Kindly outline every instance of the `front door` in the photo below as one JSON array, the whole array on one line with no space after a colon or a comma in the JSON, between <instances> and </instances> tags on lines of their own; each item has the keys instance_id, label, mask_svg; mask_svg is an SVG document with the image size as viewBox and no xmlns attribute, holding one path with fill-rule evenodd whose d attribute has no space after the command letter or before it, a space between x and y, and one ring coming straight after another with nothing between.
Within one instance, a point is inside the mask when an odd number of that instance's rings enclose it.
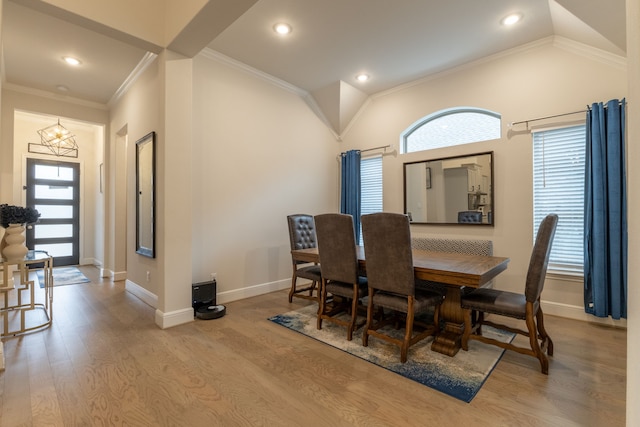
<instances>
[{"instance_id":1,"label":"front door","mask_svg":"<svg viewBox=\"0 0 640 427\"><path fill-rule=\"evenodd\" d=\"M75 163L36 159L27 159L27 181L26 192L27 206L34 206L41 215L38 223L31 229L26 229L27 246L36 250L45 250L54 258L54 266L79 264L79 181L79 164Z\"/></svg>"}]
</instances>

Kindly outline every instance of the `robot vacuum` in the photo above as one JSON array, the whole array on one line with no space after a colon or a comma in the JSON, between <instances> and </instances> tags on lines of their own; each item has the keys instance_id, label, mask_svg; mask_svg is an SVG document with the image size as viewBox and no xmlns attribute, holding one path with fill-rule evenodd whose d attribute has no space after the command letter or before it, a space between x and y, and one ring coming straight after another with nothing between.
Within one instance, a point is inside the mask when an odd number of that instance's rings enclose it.
<instances>
[{"instance_id":1,"label":"robot vacuum","mask_svg":"<svg viewBox=\"0 0 640 427\"><path fill-rule=\"evenodd\" d=\"M225 315L226 311L226 307L223 305L204 305L196 308L196 318L207 320L220 318Z\"/></svg>"}]
</instances>

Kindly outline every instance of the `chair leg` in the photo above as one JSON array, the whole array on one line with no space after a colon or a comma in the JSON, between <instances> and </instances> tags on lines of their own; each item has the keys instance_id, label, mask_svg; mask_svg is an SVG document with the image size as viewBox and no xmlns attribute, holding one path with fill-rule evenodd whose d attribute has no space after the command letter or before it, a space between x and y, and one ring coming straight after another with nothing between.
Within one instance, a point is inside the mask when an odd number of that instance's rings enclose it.
<instances>
[{"instance_id":1,"label":"chair leg","mask_svg":"<svg viewBox=\"0 0 640 427\"><path fill-rule=\"evenodd\" d=\"M542 351L538 342L537 325L536 327L535 317L533 313L532 303L527 303L526 314L526 323L529 335L529 339L531 348L533 352L540 362L541 366L541 372L546 375L548 374L548 359Z\"/></svg>"},{"instance_id":2,"label":"chair leg","mask_svg":"<svg viewBox=\"0 0 640 427\"><path fill-rule=\"evenodd\" d=\"M356 327L357 315L358 298L357 297L357 285L354 285L354 297L352 298L351 313L351 319L348 326L347 337L347 341L352 341L353 333Z\"/></svg>"},{"instance_id":3,"label":"chair leg","mask_svg":"<svg viewBox=\"0 0 640 427\"><path fill-rule=\"evenodd\" d=\"M319 307L317 315L317 329L320 330L322 329L322 317L325 313L326 301L326 295L327 295L325 279L322 279L320 286L319 295Z\"/></svg>"},{"instance_id":4,"label":"chair leg","mask_svg":"<svg viewBox=\"0 0 640 427\"><path fill-rule=\"evenodd\" d=\"M409 299L409 306L406 315L405 334L403 342L401 346L401 363L406 363L408 356L408 350L411 340L413 333L414 314L412 301Z\"/></svg>"},{"instance_id":5,"label":"chair leg","mask_svg":"<svg viewBox=\"0 0 640 427\"><path fill-rule=\"evenodd\" d=\"M369 287L368 295L367 318L365 326L363 332L363 346L366 347L368 346L368 331L370 330L373 320L373 313L374 309L373 302L373 293L374 293L373 289Z\"/></svg>"},{"instance_id":6,"label":"chair leg","mask_svg":"<svg viewBox=\"0 0 640 427\"><path fill-rule=\"evenodd\" d=\"M542 346L542 351L546 351L549 356L553 356L553 341L547 333L544 326L544 319L543 312L540 306L536 315L536 321L538 333L542 341L541 348Z\"/></svg>"},{"instance_id":7,"label":"chair leg","mask_svg":"<svg viewBox=\"0 0 640 427\"><path fill-rule=\"evenodd\" d=\"M290 289L288 297L289 303L292 303L294 292L295 294L297 276L296 275L294 270L293 274L292 279L291 289Z\"/></svg>"},{"instance_id":8,"label":"chair leg","mask_svg":"<svg viewBox=\"0 0 640 427\"><path fill-rule=\"evenodd\" d=\"M311 285L309 289L309 297L313 297L313 293L317 286L317 281L313 280Z\"/></svg>"}]
</instances>

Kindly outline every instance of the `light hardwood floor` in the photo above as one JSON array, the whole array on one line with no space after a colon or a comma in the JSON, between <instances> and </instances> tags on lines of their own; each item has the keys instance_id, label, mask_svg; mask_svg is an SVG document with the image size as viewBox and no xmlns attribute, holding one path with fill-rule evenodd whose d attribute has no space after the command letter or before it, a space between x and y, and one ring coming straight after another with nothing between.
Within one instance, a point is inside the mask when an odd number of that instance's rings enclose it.
<instances>
[{"instance_id":1,"label":"light hardwood floor","mask_svg":"<svg viewBox=\"0 0 640 427\"><path fill-rule=\"evenodd\" d=\"M0 426L219 426L550 426L624 426L625 419L626 331L547 315L547 328L555 343L555 356L550 359L549 377L541 374L536 359L507 351L474 400L469 405L266 320L271 316L310 303L296 298L290 305L284 291L227 304L227 316L216 320L202 320L161 331L154 323L154 310L124 290L124 284L101 281L94 267L81 268L93 283L55 287L53 326L43 331L3 340L7 367L0 375Z\"/></svg>"}]
</instances>

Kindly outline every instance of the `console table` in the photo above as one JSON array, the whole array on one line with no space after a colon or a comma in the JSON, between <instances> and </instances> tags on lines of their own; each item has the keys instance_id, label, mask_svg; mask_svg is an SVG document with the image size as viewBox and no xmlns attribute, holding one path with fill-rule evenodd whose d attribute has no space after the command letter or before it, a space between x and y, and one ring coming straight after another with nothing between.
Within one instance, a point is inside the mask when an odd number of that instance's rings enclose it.
<instances>
[{"instance_id":1,"label":"console table","mask_svg":"<svg viewBox=\"0 0 640 427\"><path fill-rule=\"evenodd\" d=\"M11 335L16 335L32 331L50 326L52 321L53 285L53 259L46 251L29 251L23 259L17 260L6 260L0 257L0 265L3 280L0 291L3 295L3 304L0 310L4 322L0 336L5 337ZM29 279L29 266L40 265L38 268L43 268L44 283L40 284L43 290L37 292L35 281ZM26 322L26 313L33 310L42 310L44 321ZM19 328L10 328L10 313L17 313L20 317ZM13 266L19 271L19 280L11 282ZM29 297L25 298L24 292L28 292ZM16 291L16 295L9 295Z\"/></svg>"}]
</instances>

